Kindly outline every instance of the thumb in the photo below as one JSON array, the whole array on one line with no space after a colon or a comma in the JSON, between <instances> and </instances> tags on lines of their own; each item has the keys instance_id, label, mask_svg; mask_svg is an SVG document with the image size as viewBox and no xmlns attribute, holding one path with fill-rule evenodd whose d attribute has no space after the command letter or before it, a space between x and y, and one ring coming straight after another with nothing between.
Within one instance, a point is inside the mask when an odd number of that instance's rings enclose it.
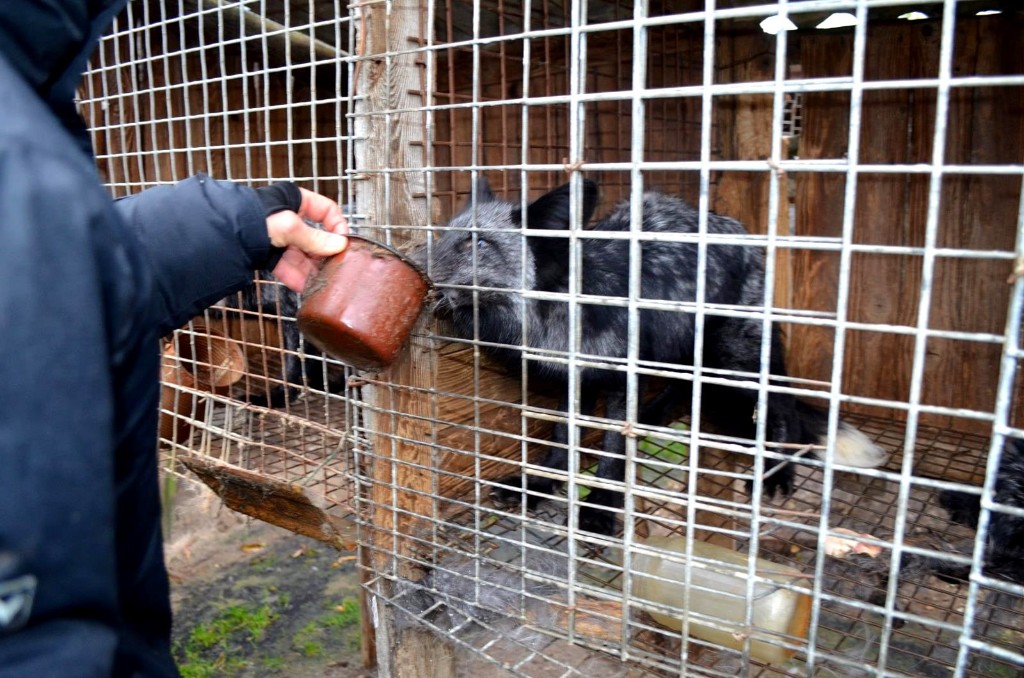
<instances>
[{"instance_id":1,"label":"thumb","mask_svg":"<svg viewBox=\"0 0 1024 678\"><path fill-rule=\"evenodd\" d=\"M348 240L345 236L311 227L304 223L295 212L287 211L282 211L267 217L267 223L268 231L272 244L278 247L293 247L311 256L324 257L339 253L347 247Z\"/></svg>"}]
</instances>

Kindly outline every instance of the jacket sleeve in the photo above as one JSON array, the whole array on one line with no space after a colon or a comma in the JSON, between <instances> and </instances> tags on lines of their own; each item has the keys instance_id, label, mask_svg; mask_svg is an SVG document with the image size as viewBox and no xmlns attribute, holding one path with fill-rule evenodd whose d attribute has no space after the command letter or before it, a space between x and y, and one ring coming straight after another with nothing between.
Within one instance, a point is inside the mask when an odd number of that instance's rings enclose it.
<instances>
[{"instance_id":1,"label":"jacket sleeve","mask_svg":"<svg viewBox=\"0 0 1024 678\"><path fill-rule=\"evenodd\" d=\"M266 227L265 211L254 189L231 182L213 180L203 173L177 184L154 187L114 202L130 230L134 231L150 263L153 274L153 302L162 335L180 326L212 304L251 282L254 270L266 266L273 252Z\"/></svg>"}]
</instances>

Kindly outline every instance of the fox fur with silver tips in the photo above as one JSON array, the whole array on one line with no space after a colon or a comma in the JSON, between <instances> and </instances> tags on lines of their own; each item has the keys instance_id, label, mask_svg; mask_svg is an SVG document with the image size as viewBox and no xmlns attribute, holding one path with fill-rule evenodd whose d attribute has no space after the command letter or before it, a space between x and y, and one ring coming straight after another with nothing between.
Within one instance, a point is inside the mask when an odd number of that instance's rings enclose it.
<instances>
[{"instance_id":1,"label":"fox fur with silver tips","mask_svg":"<svg viewBox=\"0 0 1024 678\"><path fill-rule=\"evenodd\" d=\"M521 369L522 350L526 349L531 380L542 379L566 392L568 365L542 358L537 351L620 359L627 357L628 315L626 307L582 302L578 303L579 346L570 339L568 302L524 297L522 291L569 292L569 240L562 237L523 236L524 216L527 228L566 233L570 227L570 185L553 190L521 210L519 204L497 199L486 180L479 180L475 202L453 217L433 246L429 271L440 292L435 312L450 318L458 336L501 345L485 349L516 375ZM708 243L704 299L707 304L763 308L765 271L758 247ZM641 295L644 300L696 301L698 246L693 242L644 241L641 247ZM748 382L760 373L762 320L732 317L706 311L702 350L704 367L744 374ZM692 312L649 310L639 312L639 359L677 365L692 365L695 353L695 321ZM630 268L628 240L580 238L580 293L598 298L628 298ZM776 443L823 444L827 426L827 413L786 393L771 392L768 397L767 439ZM753 416L758 398L757 390L737 385L704 384L702 415L724 433L752 440L755 434ZM697 233L699 212L678 198L654 192L643 195L641 230L646 233ZM590 411L603 398L608 419L625 418L626 375L620 371L583 366L580 371L583 412ZM679 379L666 389L640 377L641 422L667 424L676 407L690 404L690 383ZM884 453L856 429L841 424L835 459L837 463L870 468L884 462ZM597 487L580 510L580 527L606 535L614 531L615 515L606 508L622 506L622 493ZM619 481L624 479L624 439L618 432L605 433L604 455L597 470L600 478ZM630 203L622 202L591 231L629 231ZM747 233L739 221L709 213L708 234L741 235ZM770 374L774 377L787 376L780 333L776 327L771 338ZM591 219L597 204L597 185L583 180L580 213L584 225ZM790 490L794 471L788 465L764 480L767 493ZM567 470L567 451L556 444L545 462L551 469ZM551 494L555 481L531 476L527 486L531 493ZM555 428L554 442L564 444L568 437L564 424ZM522 493L518 481L505 498L514 499ZM766 469L778 463L766 459Z\"/></svg>"}]
</instances>

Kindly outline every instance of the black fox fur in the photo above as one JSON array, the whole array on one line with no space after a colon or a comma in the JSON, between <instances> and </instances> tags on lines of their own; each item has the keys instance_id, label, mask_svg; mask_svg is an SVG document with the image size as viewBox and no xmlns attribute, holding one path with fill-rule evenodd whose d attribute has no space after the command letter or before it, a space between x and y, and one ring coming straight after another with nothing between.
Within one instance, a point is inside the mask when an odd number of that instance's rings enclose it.
<instances>
[{"instance_id":1,"label":"black fox fur","mask_svg":"<svg viewBox=\"0 0 1024 678\"><path fill-rule=\"evenodd\" d=\"M571 349L567 302L524 298L520 291L569 292L569 247L567 237L531 237L522 242L523 213L518 204L497 199L485 179L478 182L476 202L457 214L434 244L430 272L439 289L437 312L450 318L458 335L504 346L485 349L515 374L520 371L524 326L531 379L547 381L565 393L569 367L559 362L539 360L536 350L566 353ZM752 246L708 244L705 303L763 308L765 276L761 253ZM695 301L698 246L694 243L644 241L642 245L641 295L644 300ZM704 317L703 365L707 368L745 372L756 380L760 370L762 320L709 314ZM640 312L639 359L674 365L691 365L694 357L695 321L691 312L644 310ZM628 240L581 238L580 293L600 298L627 298L630 264ZM627 357L627 308L581 302L578 319L580 334L579 355L622 359ZM826 413L787 394L772 392L768 396L767 438L778 443L821 443L826 432ZM720 430L739 437L754 438L757 390L708 384L703 387L702 414ZM642 228L645 233L696 233L699 213L680 199L657 193L644 194ZM603 398L608 419L625 418L626 379L623 371L583 367L580 373L584 412ZM567 184L530 203L526 215L528 228L566 231L570 224L570 190ZM665 424L672 409L664 403L690 404L690 384L683 381L659 394L653 384L640 379L641 403L651 399L658 404L643 408L639 418L647 423ZM835 456L840 463L865 467L878 466L885 457L862 433L843 423ZM615 514L601 507L621 507L622 493L595 488L580 512L580 527L603 534L613 533ZM597 476L620 481L624 478L624 439L619 433L605 433L604 450ZM625 201L593 227L592 231L629 231L630 205ZM710 234L742 235L746 232L740 222L710 213L707 228ZM765 479L766 492L790 491L794 471L787 465ZM784 378L786 371L780 333L776 328L771 339L771 375ZM582 223L587 224L597 205L597 185L587 180L583 182ZM544 464L552 469L567 470L567 450L555 445ZM545 478L529 477L529 492L551 494L556 482ZM568 433L564 425L555 428L555 442L565 444ZM478 289L476 308L470 285Z\"/></svg>"},{"instance_id":2,"label":"black fox fur","mask_svg":"<svg viewBox=\"0 0 1024 678\"><path fill-rule=\"evenodd\" d=\"M247 402L264 407L281 407L295 400L303 387L337 393L344 389L344 369L336 366L324 364L321 352L308 342L302 342L295 318L299 307L300 295L279 282L267 271L257 271L253 282L237 293L226 298L221 302L221 306L260 314L270 319L278 320L284 352L283 357L283 383L272 386L266 394L247 394ZM214 315L219 315L218 307L214 307L209 311Z\"/></svg>"},{"instance_id":3,"label":"black fox fur","mask_svg":"<svg viewBox=\"0 0 1024 678\"><path fill-rule=\"evenodd\" d=\"M987 575L1024 585L1024 518L1007 514L994 508L990 514L983 572ZM1010 438L1004 446L997 473L994 489L994 500L998 503L1018 508L1024 508L1024 440ZM981 511L979 495L955 490L946 490L940 493L939 503L949 511L951 520L976 529ZM946 564L942 569L942 573L964 579L969 575L969 567Z\"/></svg>"}]
</instances>

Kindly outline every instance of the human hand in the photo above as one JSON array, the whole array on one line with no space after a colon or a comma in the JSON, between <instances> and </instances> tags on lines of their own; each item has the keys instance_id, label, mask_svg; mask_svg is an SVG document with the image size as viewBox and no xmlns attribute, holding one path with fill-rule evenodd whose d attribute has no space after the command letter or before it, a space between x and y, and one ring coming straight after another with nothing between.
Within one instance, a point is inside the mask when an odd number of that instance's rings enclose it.
<instances>
[{"instance_id":1,"label":"human hand","mask_svg":"<svg viewBox=\"0 0 1024 678\"><path fill-rule=\"evenodd\" d=\"M298 211L283 210L266 217L268 234L273 245L286 249L273 271L275 277L294 291L300 292L304 289L308 276L318 270L320 259L343 251L347 245L348 224L339 205L325 196L300 188L302 199ZM322 223L324 231L311 227L304 222L303 218Z\"/></svg>"}]
</instances>

